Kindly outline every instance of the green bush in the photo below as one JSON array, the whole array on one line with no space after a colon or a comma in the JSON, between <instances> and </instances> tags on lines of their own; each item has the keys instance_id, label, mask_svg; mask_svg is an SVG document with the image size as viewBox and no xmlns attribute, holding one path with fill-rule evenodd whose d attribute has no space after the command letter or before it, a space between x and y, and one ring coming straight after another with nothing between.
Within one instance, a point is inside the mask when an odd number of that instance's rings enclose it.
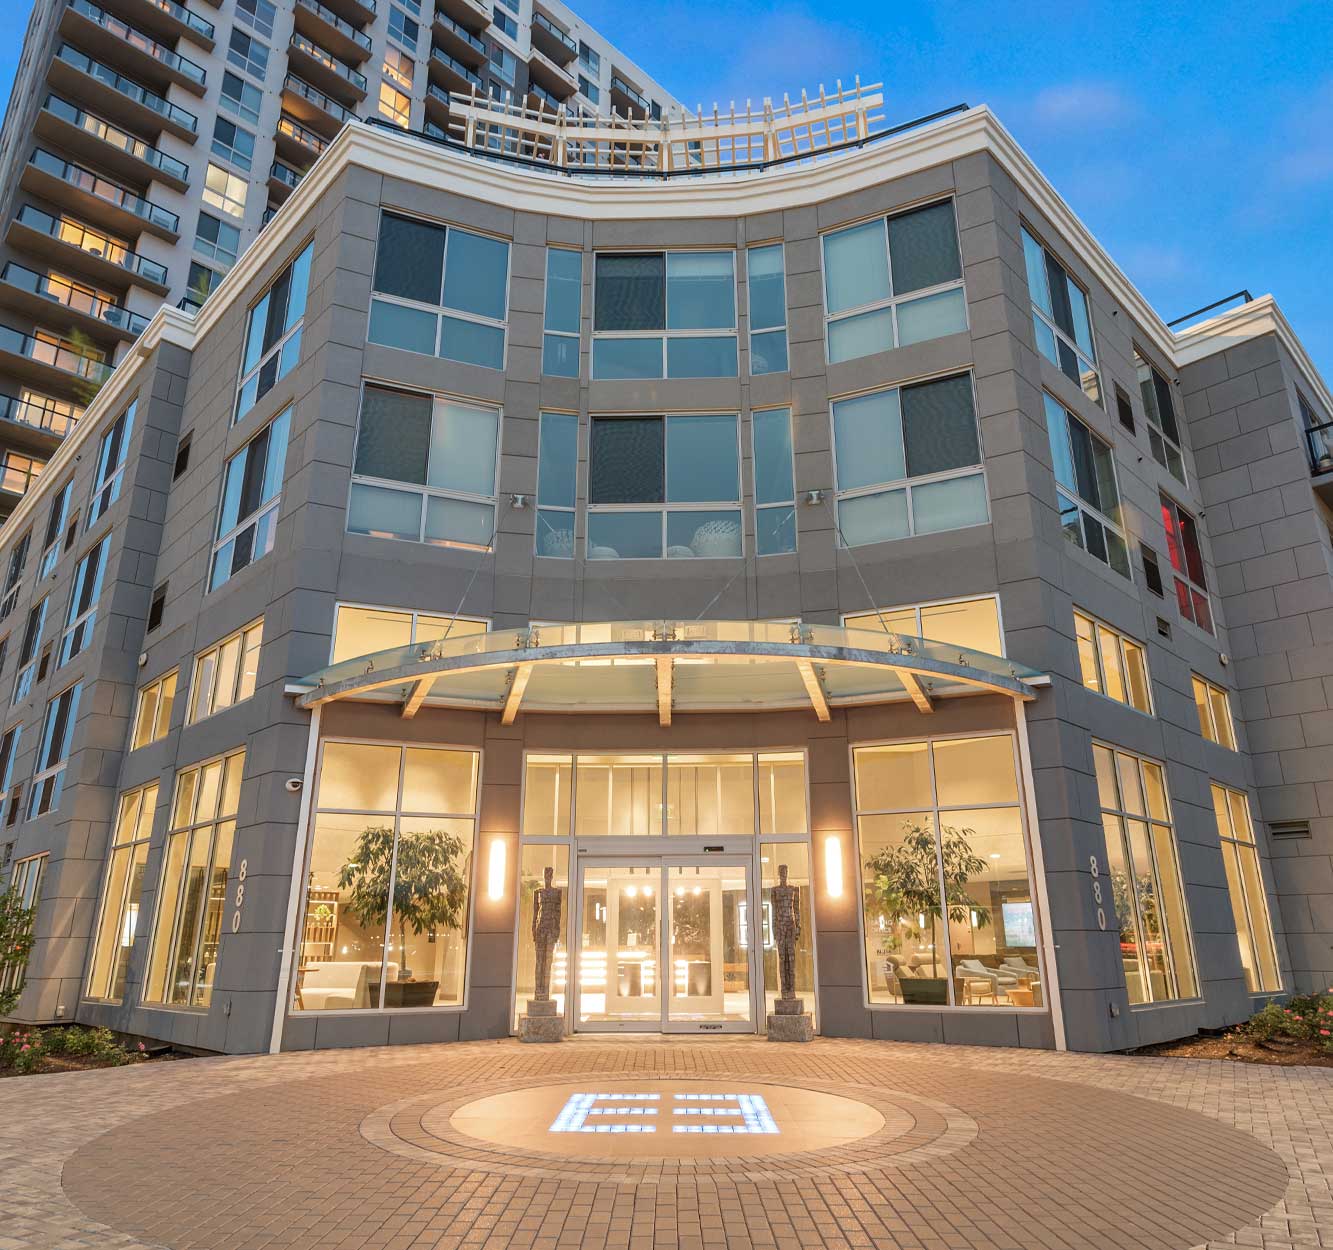
<instances>
[{"instance_id":1,"label":"green bush","mask_svg":"<svg viewBox=\"0 0 1333 1250\"><path fill-rule=\"evenodd\" d=\"M130 1061L130 1056L108 1028L88 1028L80 1026L68 1026L48 1030L44 1037L47 1053L98 1059L112 1066L118 1066Z\"/></svg>"},{"instance_id":2,"label":"green bush","mask_svg":"<svg viewBox=\"0 0 1333 1250\"><path fill-rule=\"evenodd\" d=\"M46 1053L43 1036L40 1030L30 1030L15 1029L0 1040L0 1069L7 1069L20 1074L28 1074L39 1070Z\"/></svg>"},{"instance_id":3,"label":"green bush","mask_svg":"<svg viewBox=\"0 0 1333 1250\"><path fill-rule=\"evenodd\" d=\"M1245 1028L1249 1036L1259 1041L1282 1037L1316 1043L1325 1053L1333 1054L1333 995L1294 995L1285 1006L1270 1002L1248 1022Z\"/></svg>"}]
</instances>

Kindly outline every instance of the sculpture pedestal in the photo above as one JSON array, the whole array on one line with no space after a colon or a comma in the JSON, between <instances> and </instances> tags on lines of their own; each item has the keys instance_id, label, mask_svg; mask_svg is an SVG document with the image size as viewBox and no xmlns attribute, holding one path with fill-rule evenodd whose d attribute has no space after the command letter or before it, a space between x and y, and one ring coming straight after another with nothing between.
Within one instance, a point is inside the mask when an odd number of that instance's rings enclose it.
<instances>
[{"instance_id":1,"label":"sculpture pedestal","mask_svg":"<svg viewBox=\"0 0 1333 1250\"><path fill-rule=\"evenodd\" d=\"M562 1041L564 1032L564 1022L556 1001L549 1000L528 1000L526 1014L519 1016L518 1038L521 1042L544 1043Z\"/></svg>"},{"instance_id":2,"label":"sculpture pedestal","mask_svg":"<svg viewBox=\"0 0 1333 1250\"><path fill-rule=\"evenodd\" d=\"M803 998L777 999L774 1011L767 1016L767 1037L770 1042L810 1042L814 1036L812 1015L805 1012Z\"/></svg>"}]
</instances>

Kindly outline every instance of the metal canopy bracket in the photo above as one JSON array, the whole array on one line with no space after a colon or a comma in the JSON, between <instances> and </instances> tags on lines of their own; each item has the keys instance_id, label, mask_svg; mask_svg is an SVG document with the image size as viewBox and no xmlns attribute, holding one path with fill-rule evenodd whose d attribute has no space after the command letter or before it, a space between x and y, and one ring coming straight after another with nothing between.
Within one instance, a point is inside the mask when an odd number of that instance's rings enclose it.
<instances>
[{"instance_id":1,"label":"metal canopy bracket","mask_svg":"<svg viewBox=\"0 0 1333 1250\"><path fill-rule=\"evenodd\" d=\"M401 716L405 719L414 719L435 680L434 675L416 680L403 703L401 709Z\"/></svg>"},{"instance_id":2,"label":"metal canopy bracket","mask_svg":"<svg viewBox=\"0 0 1333 1250\"><path fill-rule=\"evenodd\" d=\"M510 672L510 683L503 710L501 720L502 725L512 724L518 712L525 691L531 676L533 665L530 661L518 665Z\"/></svg>"},{"instance_id":3,"label":"metal canopy bracket","mask_svg":"<svg viewBox=\"0 0 1333 1250\"><path fill-rule=\"evenodd\" d=\"M660 726L670 726L672 718L672 701L673 695L674 661L670 656L659 656L655 658L657 703Z\"/></svg>"},{"instance_id":4,"label":"metal canopy bracket","mask_svg":"<svg viewBox=\"0 0 1333 1250\"><path fill-rule=\"evenodd\" d=\"M822 722L829 722L831 718L827 696L822 683L810 660L797 660L797 667L818 719Z\"/></svg>"},{"instance_id":5,"label":"metal canopy bracket","mask_svg":"<svg viewBox=\"0 0 1333 1250\"><path fill-rule=\"evenodd\" d=\"M916 672L906 669L897 669L896 672L919 711L930 714L934 709L933 701Z\"/></svg>"}]
</instances>

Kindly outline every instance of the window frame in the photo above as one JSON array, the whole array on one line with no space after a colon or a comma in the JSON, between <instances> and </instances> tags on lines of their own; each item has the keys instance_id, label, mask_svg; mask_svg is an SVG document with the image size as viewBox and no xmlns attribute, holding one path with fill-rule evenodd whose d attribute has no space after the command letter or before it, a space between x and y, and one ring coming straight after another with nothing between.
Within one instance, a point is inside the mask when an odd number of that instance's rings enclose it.
<instances>
[{"instance_id":1,"label":"window frame","mask_svg":"<svg viewBox=\"0 0 1333 1250\"><path fill-rule=\"evenodd\" d=\"M44 545L38 568L37 580L42 580L57 567L62 551L62 544L72 496L74 480L72 474L56 492L51 502L44 537Z\"/></svg>"},{"instance_id":2,"label":"window frame","mask_svg":"<svg viewBox=\"0 0 1333 1250\"><path fill-rule=\"evenodd\" d=\"M42 726L28 797L27 819L35 819L57 809L63 792L63 775L69 762L82 690L81 678L49 698L43 717ZM53 739L56 725L62 713L60 704L66 700L64 710L65 722L60 742ZM52 760L52 753L58 749L62 753Z\"/></svg>"},{"instance_id":3,"label":"window frame","mask_svg":"<svg viewBox=\"0 0 1333 1250\"><path fill-rule=\"evenodd\" d=\"M241 446L224 460L214 526L214 540L211 547L208 578L205 594L213 593L251 567L272 551L276 540L277 515L282 502L293 405L289 404L262 427L254 431ZM274 430L281 422L283 426L282 466L276 491L272 496L261 499L251 512L238 516L234 524L224 532L222 528L227 498L228 480L232 464L240 457L248 458L240 469L243 489L252 446L264 436L268 435L261 486L275 466L270 458L274 453ZM250 529L254 530L248 561L238 569L234 567L235 543ZM229 548L232 553L232 568L219 581L218 574L220 555ZM270 517L270 522L261 536L260 524ZM268 540L262 551L257 548L260 538Z\"/></svg>"},{"instance_id":4,"label":"window frame","mask_svg":"<svg viewBox=\"0 0 1333 1250\"><path fill-rule=\"evenodd\" d=\"M252 125L259 125L263 100L263 93L261 89L238 74L232 68L224 68L219 95L219 106L237 118ZM241 86L239 95L229 95L227 89L229 76ZM246 98L257 99L258 103L248 103Z\"/></svg>"},{"instance_id":5,"label":"window frame","mask_svg":"<svg viewBox=\"0 0 1333 1250\"><path fill-rule=\"evenodd\" d=\"M783 238L766 242L747 244L744 250L748 360L748 372L750 376L766 376L776 373L790 372L790 346L788 329L789 317L787 301L787 286L785 252L785 243ZM780 259L779 272L782 291L782 322L756 328L754 320L753 278L751 256L759 251L776 251ZM782 352L783 368L755 370L756 357L755 338L776 337L780 333L782 338Z\"/></svg>"},{"instance_id":6,"label":"window frame","mask_svg":"<svg viewBox=\"0 0 1333 1250\"><path fill-rule=\"evenodd\" d=\"M66 617L59 640L56 667L60 668L84 652L90 643L92 632L96 625L97 609L105 582L109 552L110 534L106 533L85 551L76 565L72 578ZM93 587L89 604L80 610L78 605L90 576ZM95 569L89 562L95 558Z\"/></svg>"},{"instance_id":7,"label":"window frame","mask_svg":"<svg viewBox=\"0 0 1333 1250\"><path fill-rule=\"evenodd\" d=\"M1245 914L1249 931L1247 935L1257 978L1262 968L1263 960L1256 949L1258 935L1253 900L1244 872L1239 869L1240 856L1247 853L1253 857L1253 871L1262 892L1258 902L1259 917L1264 922L1262 935L1267 955L1278 981L1275 986L1251 986L1248 971L1245 977L1247 991L1252 998L1284 992L1284 985L1268 899L1268 894L1248 792L1236 789L1210 778L1210 792L1225 869L1228 892L1233 896L1233 918L1235 887L1240 886L1239 900ZM1246 830L1242 832L1236 828L1232 798L1239 798L1246 820ZM1226 799L1227 829L1223 829L1217 820L1219 790ZM1231 866L1236 863L1237 873L1233 880ZM1232 851L1232 859L1227 858L1229 846Z\"/></svg>"},{"instance_id":8,"label":"window frame","mask_svg":"<svg viewBox=\"0 0 1333 1250\"><path fill-rule=\"evenodd\" d=\"M1118 479L1114 442L1104 437L1086 421L1048 391L1043 391L1043 420L1047 429L1049 449L1053 457L1052 471L1057 497L1057 521L1066 541L1112 571L1132 581L1132 565L1129 557L1129 535L1122 519L1117 520L1101 509L1100 504L1084 499L1077 489L1069 487L1060 481L1054 460L1054 448L1049 448L1050 429L1050 412L1047 404L1055 404L1062 414L1070 465L1077 471L1077 458L1069 423L1077 423L1092 441L1099 443L1105 448L1116 495L1116 511L1123 511L1123 498ZM1112 546L1106 542L1107 559L1103 560L1087 546L1087 521L1089 518L1118 538L1124 558L1124 568L1118 568L1110 557ZM1079 513L1078 538L1076 542L1066 521L1067 504Z\"/></svg>"},{"instance_id":9,"label":"window frame","mask_svg":"<svg viewBox=\"0 0 1333 1250\"><path fill-rule=\"evenodd\" d=\"M252 698L258 688L258 667L262 655L264 619L261 615L194 654L191 666L191 678L184 718L184 726L192 726L232 708ZM231 689L227 702L219 705L218 698L219 661L225 648L234 641L237 645L235 669L230 679ZM250 636L256 631L258 636L253 645L255 670L253 682L246 683L246 659L252 648ZM207 710L199 711L201 697L207 700ZM205 675L204 666L210 659L213 663ZM178 680L176 694L180 693Z\"/></svg>"},{"instance_id":10,"label":"window frame","mask_svg":"<svg viewBox=\"0 0 1333 1250\"><path fill-rule=\"evenodd\" d=\"M161 740L170 732L176 696L179 690L180 667L176 666L139 688L136 694L135 714L132 720L128 751L135 751ZM146 721L151 736L139 741ZM163 712L165 708L166 720L163 724Z\"/></svg>"},{"instance_id":11,"label":"window frame","mask_svg":"<svg viewBox=\"0 0 1333 1250\"><path fill-rule=\"evenodd\" d=\"M39 654L50 603L50 594L43 596L38 603L31 607L26 621L17 656L16 673L11 704L16 705L30 694L34 686Z\"/></svg>"},{"instance_id":12,"label":"window frame","mask_svg":"<svg viewBox=\"0 0 1333 1250\"><path fill-rule=\"evenodd\" d=\"M1206 580L1206 563L1200 539L1200 530L1195 515L1164 492L1159 491L1160 511L1167 544L1168 561L1176 593L1176 607L1181 618L1211 637L1216 637L1216 620ZM1187 549L1186 528L1181 518L1188 520L1202 578L1197 583L1189 571L1189 553ZM1202 598L1208 617L1206 625L1199 622L1195 596ZM1179 550L1180 566L1176 563L1175 550ZM1166 520L1169 512L1171 523ZM1183 610L1186 603L1189 611Z\"/></svg>"},{"instance_id":13,"label":"window frame","mask_svg":"<svg viewBox=\"0 0 1333 1250\"><path fill-rule=\"evenodd\" d=\"M1000 649L996 654L1003 658L1007 656L1007 650L1001 600L998 594L993 592L966 596L957 596L925 601L918 601L852 612L841 613L842 627L855 630L864 628L883 629L883 618L909 611L914 611L916 637L926 637L923 612L933 608L943 608L978 602L990 602L994 605ZM857 618L873 617L877 618L875 624L868 626L857 622ZM918 739L910 738L903 740L914 741Z\"/></svg>"},{"instance_id":14,"label":"window frame","mask_svg":"<svg viewBox=\"0 0 1333 1250\"><path fill-rule=\"evenodd\" d=\"M200 202L207 207L241 221L244 219L250 181L223 165L208 159L205 168L205 176ZM221 189L211 184L214 174L223 182ZM240 189L239 199L234 192L236 188Z\"/></svg>"},{"instance_id":15,"label":"window frame","mask_svg":"<svg viewBox=\"0 0 1333 1250\"><path fill-rule=\"evenodd\" d=\"M1150 449L1153 459L1184 487L1189 486L1183 439L1180 434L1180 415L1175 402L1175 389L1167 378L1135 341L1132 351L1140 389L1140 399L1148 430ZM1171 406L1170 418L1176 430L1174 437L1167 432L1160 410L1160 397L1164 393ZM1145 387L1152 387L1153 405L1148 404ZM1149 373L1146 378L1142 376L1145 370Z\"/></svg>"},{"instance_id":16,"label":"window frame","mask_svg":"<svg viewBox=\"0 0 1333 1250\"><path fill-rule=\"evenodd\" d=\"M790 404L752 408L749 414L748 425L750 436L751 463L754 481L751 499L754 528L754 553L757 558L770 556L795 554L799 547L799 527L795 475L795 432L792 408ZM758 476L758 419L780 413L785 414L788 432L787 448L792 485L791 499L760 502ZM771 551L762 550L759 518L761 513L777 512L785 508L789 509L792 535L791 546Z\"/></svg>"},{"instance_id":17,"label":"window frame","mask_svg":"<svg viewBox=\"0 0 1333 1250\"><path fill-rule=\"evenodd\" d=\"M90 530L114 505L120 497L125 469L128 462L129 444L134 435L138 400L137 395L102 432L99 438L97 459L86 513L85 530ZM113 464L108 457L114 454L117 458Z\"/></svg>"},{"instance_id":18,"label":"window frame","mask_svg":"<svg viewBox=\"0 0 1333 1250\"><path fill-rule=\"evenodd\" d=\"M3 600L0 600L0 621L6 620L16 609L20 595L33 531L31 527L23 533L10 550L3 590Z\"/></svg>"},{"instance_id":19,"label":"window frame","mask_svg":"<svg viewBox=\"0 0 1333 1250\"><path fill-rule=\"evenodd\" d=\"M534 556L543 559L574 559L577 553L578 541L579 468L583 431L581 420L577 412L544 407L539 410L538 428L537 487L534 493ZM543 502L540 494L542 453L545 426L548 417L574 420L574 480L572 484L572 501L570 505ZM557 513L570 518L571 547L567 555L541 551L541 530L543 513Z\"/></svg>"},{"instance_id":20,"label":"window frame","mask_svg":"<svg viewBox=\"0 0 1333 1250\"><path fill-rule=\"evenodd\" d=\"M15 789L14 770L22 738L23 722L19 720L6 727L0 737L0 807Z\"/></svg>"},{"instance_id":21,"label":"window frame","mask_svg":"<svg viewBox=\"0 0 1333 1250\"><path fill-rule=\"evenodd\" d=\"M584 252L579 248L548 245L546 249L543 294L543 338L541 371L544 376L579 378L582 372L581 355L582 325L583 263ZM550 307L550 294L552 279L552 257L556 252L578 257L579 266L578 309L576 316L577 328L573 331L553 329L547 323ZM574 346L575 368L573 373L552 373L547 370L547 346L550 339L556 339L567 343L572 341Z\"/></svg>"},{"instance_id":22,"label":"window frame","mask_svg":"<svg viewBox=\"0 0 1333 1250\"><path fill-rule=\"evenodd\" d=\"M1075 605L1072 610L1075 624L1075 639L1083 688L1149 717L1156 716L1147 646L1141 642ZM1137 651L1141 661L1144 689L1148 707L1139 707L1130 696L1133 688L1129 655L1131 647ZM1117 661L1120 687L1127 697L1119 698L1110 692L1106 670L1107 658L1104 639L1111 641ZM1096 684L1090 683L1082 646L1083 637L1079 632L1079 622L1086 622L1089 627L1093 669L1092 677Z\"/></svg>"},{"instance_id":23,"label":"window frame","mask_svg":"<svg viewBox=\"0 0 1333 1250\"><path fill-rule=\"evenodd\" d=\"M1200 734L1205 740L1234 752L1239 750L1229 692L1223 687L1196 672L1191 670L1192 691L1200 726ZM1225 723L1219 726L1217 707L1219 700L1225 711ZM1203 687L1204 697L1200 700L1200 687Z\"/></svg>"},{"instance_id":24,"label":"window frame","mask_svg":"<svg viewBox=\"0 0 1333 1250\"><path fill-rule=\"evenodd\" d=\"M231 425L239 424L301 361L302 337L308 304L313 263L313 236L305 240L247 308L236 387L236 398ZM263 344L272 310L271 299L286 279L283 327L271 345L265 348ZM251 353L251 340L257 333L260 345L252 365L247 369L246 362ZM297 283L304 276L304 289L299 292L299 314L292 318L293 303L298 298ZM267 386L263 386L265 368L275 361L275 371ZM294 343L294 357L287 359L288 347Z\"/></svg>"},{"instance_id":25,"label":"window frame","mask_svg":"<svg viewBox=\"0 0 1333 1250\"><path fill-rule=\"evenodd\" d=\"M108 897L118 857L126 860L126 869L116 904L117 920L112 933L124 935L127 908L135 907L135 932L129 945L131 950L139 932L138 922L142 915L141 901L148 853L160 795L160 781L154 780L127 790L118 796L116 815L106 856L106 868L102 876L97 912L90 942L89 964L81 995L84 1000L117 1004L123 999L107 993L93 993L95 983L109 990L115 967L113 959L109 965L98 967L103 958L102 931L112 899ZM140 891L135 901L131 901L136 866L143 869L139 882ZM144 830L144 801L151 790L153 805ZM131 803L135 803L133 824L127 829L124 825L124 818Z\"/></svg>"},{"instance_id":26,"label":"window frame","mask_svg":"<svg viewBox=\"0 0 1333 1250\"><path fill-rule=\"evenodd\" d=\"M1090 400L1105 410L1106 398L1095 333L1092 303L1088 289L1073 277L1068 266L1044 240L1042 234L1025 219L1020 219L1020 235L1026 234L1042 251L1045 259L1043 269L1048 303L1050 299L1049 282L1049 265L1053 263L1061 270L1067 283L1079 291L1082 297L1087 317L1090 350L1085 350L1056 324L1054 315L1046 312L1039 306L1036 291L1032 291L1025 246L1023 246L1025 261L1024 275L1029 287L1031 311L1034 319L1034 337L1038 354L1055 368ZM1096 395L1089 391L1081 373L1078 379L1071 378L1058 359L1061 344L1074 353L1075 362L1085 362L1091 366L1091 372L1096 381ZM1057 359L1053 359L1042 349L1040 336L1035 333L1038 321L1052 333Z\"/></svg>"},{"instance_id":27,"label":"window frame","mask_svg":"<svg viewBox=\"0 0 1333 1250\"><path fill-rule=\"evenodd\" d=\"M337 600L334 605L329 648L329 664L338 663L335 659L337 639L339 614L342 609L391 613L410 617L410 646L423 639L416 637L421 617L451 620L468 625L482 625L485 629L468 634L458 634L460 638L490 631L493 623L490 618L456 613L446 613L374 603L346 600Z\"/></svg>"}]
</instances>

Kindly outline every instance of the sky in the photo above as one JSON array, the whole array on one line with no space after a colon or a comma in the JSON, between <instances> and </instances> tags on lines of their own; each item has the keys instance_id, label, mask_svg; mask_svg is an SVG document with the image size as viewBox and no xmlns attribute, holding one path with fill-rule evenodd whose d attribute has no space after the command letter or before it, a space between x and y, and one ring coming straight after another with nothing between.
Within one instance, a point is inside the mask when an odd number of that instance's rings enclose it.
<instances>
[{"instance_id":1,"label":"sky","mask_svg":"<svg viewBox=\"0 0 1333 1250\"><path fill-rule=\"evenodd\" d=\"M689 107L813 91L840 78L883 83L889 125L962 102L989 105L1156 310L1169 320L1240 289L1274 294L1329 386L1333 387L1333 10L1328 0L1269 0L1263 5L1222 0L1096 3L996 0L786 2L682 3L678 0L567 0L574 9ZM29 7L25 0L0 0L10 33L0 47L0 100L7 100Z\"/></svg>"}]
</instances>

